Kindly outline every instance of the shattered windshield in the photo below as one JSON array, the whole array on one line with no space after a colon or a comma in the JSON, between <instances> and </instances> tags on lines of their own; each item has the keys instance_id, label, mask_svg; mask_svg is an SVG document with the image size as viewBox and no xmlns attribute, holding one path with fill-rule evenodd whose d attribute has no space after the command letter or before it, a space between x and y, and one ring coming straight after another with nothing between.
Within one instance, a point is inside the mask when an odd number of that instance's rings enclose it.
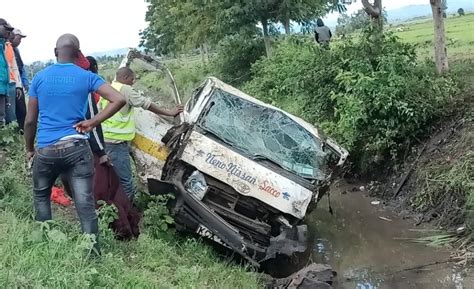
<instances>
[{"instance_id":1,"label":"shattered windshield","mask_svg":"<svg viewBox=\"0 0 474 289\"><path fill-rule=\"evenodd\" d=\"M222 140L241 150L250 157L257 160L266 160L274 163L304 178L317 179L325 179L324 169L326 160L326 153L322 150L320 141L296 122L281 112L261 106L226 92L216 89L211 96L210 107L200 125L205 130L213 134Z\"/></svg>"}]
</instances>

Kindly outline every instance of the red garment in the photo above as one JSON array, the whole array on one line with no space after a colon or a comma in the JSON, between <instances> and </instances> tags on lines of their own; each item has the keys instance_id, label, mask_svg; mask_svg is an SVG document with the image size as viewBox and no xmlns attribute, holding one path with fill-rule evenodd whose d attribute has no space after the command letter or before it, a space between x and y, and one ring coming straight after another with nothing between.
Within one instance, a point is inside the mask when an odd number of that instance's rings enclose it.
<instances>
[{"instance_id":1,"label":"red garment","mask_svg":"<svg viewBox=\"0 0 474 289\"><path fill-rule=\"evenodd\" d=\"M95 172L93 184L95 199L96 201L101 200L105 201L108 204L114 204L118 211L118 219L113 222L111 226L119 239L127 240L139 237L139 227L138 225L141 217L138 211L131 203L119 182L119 179L112 167L105 165L99 165L99 158L95 155Z\"/></svg>"},{"instance_id":2,"label":"red garment","mask_svg":"<svg viewBox=\"0 0 474 289\"><path fill-rule=\"evenodd\" d=\"M81 51L79 51L77 60L76 60L75 64L80 67L86 70L88 70L90 66L89 60L83 55Z\"/></svg>"},{"instance_id":3,"label":"red garment","mask_svg":"<svg viewBox=\"0 0 474 289\"><path fill-rule=\"evenodd\" d=\"M97 104L98 103L100 99L100 95L96 92L93 92L93 96L96 103Z\"/></svg>"},{"instance_id":4,"label":"red garment","mask_svg":"<svg viewBox=\"0 0 474 289\"><path fill-rule=\"evenodd\" d=\"M65 206L70 206L71 204L71 200L67 197L65 195L65 191L61 188L55 186L52 188L52 192L50 198L51 201L57 204Z\"/></svg>"}]
</instances>

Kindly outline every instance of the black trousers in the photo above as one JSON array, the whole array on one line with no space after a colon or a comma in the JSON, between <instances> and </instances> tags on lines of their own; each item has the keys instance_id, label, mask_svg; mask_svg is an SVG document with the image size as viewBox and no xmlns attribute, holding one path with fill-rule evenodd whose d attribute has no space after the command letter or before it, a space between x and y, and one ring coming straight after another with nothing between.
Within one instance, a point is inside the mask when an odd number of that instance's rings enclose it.
<instances>
[{"instance_id":1,"label":"black trousers","mask_svg":"<svg viewBox=\"0 0 474 289\"><path fill-rule=\"evenodd\" d=\"M24 93L23 93L21 98L16 98L16 106L15 110L17 120L19 127L20 130L24 130L24 125L27 111L25 97Z\"/></svg>"}]
</instances>

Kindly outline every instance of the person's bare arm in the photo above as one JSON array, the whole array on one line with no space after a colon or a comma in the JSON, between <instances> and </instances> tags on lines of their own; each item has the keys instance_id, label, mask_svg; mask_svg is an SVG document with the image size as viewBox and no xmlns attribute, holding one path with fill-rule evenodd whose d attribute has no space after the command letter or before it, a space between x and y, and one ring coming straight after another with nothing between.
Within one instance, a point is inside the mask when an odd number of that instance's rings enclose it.
<instances>
[{"instance_id":1,"label":"person's bare arm","mask_svg":"<svg viewBox=\"0 0 474 289\"><path fill-rule=\"evenodd\" d=\"M91 131L95 127L104 121L112 116L116 113L125 105L126 101L123 95L108 84L102 84L96 92L110 102L106 107L90 120L81 121L74 126L79 133L86 133Z\"/></svg>"},{"instance_id":2,"label":"person's bare arm","mask_svg":"<svg viewBox=\"0 0 474 289\"><path fill-rule=\"evenodd\" d=\"M152 101L151 97L146 97L140 92L134 89L130 86L124 86L121 91L127 98L131 106L136 107L140 107L146 110L153 112L154 114L168 116L173 116L173 117L177 115L183 111L183 106L179 105L175 107L175 108L171 110L167 110L160 107Z\"/></svg>"},{"instance_id":3,"label":"person's bare arm","mask_svg":"<svg viewBox=\"0 0 474 289\"><path fill-rule=\"evenodd\" d=\"M26 150L29 159L34 155L34 143L36 135L38 118L39 109L38 108L38 99L35 97L30 97L28 103L28 109L25 121L24 130L24 134L26 145Z\"/></svg>"},{"instance_id":4,"label":"person's bare arm","mask_svg":"<svg viewBox=\"0 0 474 289\"><path fill-rule=\"evenodd\" d=\"M171 116L173 117L177 115L183 111L183 106L181 105L176 106L175 108L171 110L167 110L159 107L157 104L153 103L149 106L148 110L158 115Z\"/></svg>"}]
</instances>

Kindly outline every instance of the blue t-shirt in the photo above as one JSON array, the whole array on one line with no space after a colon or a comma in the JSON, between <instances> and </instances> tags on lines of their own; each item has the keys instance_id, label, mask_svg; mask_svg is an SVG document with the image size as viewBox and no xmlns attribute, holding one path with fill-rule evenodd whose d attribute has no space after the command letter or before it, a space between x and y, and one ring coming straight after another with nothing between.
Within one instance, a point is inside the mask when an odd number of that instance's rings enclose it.
<instances>
[{"instance_id":1,"label":"blue t-shirt","mask_svg":"<svg viewBox=\"0 0 474 289\"><path fill-rule=\"evenodd\" d=\"M64 137L79 134L73 126L84 119L86 114L88 97L89 93L98 90L99 87L105 83L103 79L96 74L85 70L71 63L62 64L58 63L48 67L37 73L32 82L29 92L30 98L38 98L39 112L39 123L37 137L38 148L42 148L54 144Z\"/></svg>"}]
</instances>

